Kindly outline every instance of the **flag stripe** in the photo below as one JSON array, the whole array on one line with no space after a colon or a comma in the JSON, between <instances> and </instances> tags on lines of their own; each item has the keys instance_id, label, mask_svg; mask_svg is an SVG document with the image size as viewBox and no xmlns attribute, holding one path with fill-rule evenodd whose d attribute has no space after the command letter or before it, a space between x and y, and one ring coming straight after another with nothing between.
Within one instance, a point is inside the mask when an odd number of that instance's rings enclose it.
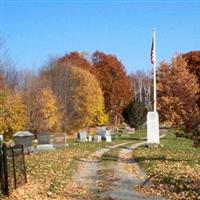
<instances>
[{"instance_id":1,"label":"flag stripe","mask_svg":"<svg viewBox=\"0 0 200 200\"><path fill-rule=\"evenodd\" d=\"M151 64L154 64L155 60L155 54L154 41L154 37L152 40L151 53L150 55L151 59Z\"/></svg>"}]
</instances>

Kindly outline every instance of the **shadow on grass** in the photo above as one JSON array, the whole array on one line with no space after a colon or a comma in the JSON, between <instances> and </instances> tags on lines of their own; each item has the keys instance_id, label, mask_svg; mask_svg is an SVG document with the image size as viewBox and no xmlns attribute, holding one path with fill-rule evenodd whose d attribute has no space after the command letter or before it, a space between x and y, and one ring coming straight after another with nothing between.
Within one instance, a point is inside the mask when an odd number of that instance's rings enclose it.
<instances>
[{"instance_id":1,"label":"shadow on grass","mask_svg":"<svg viewBox=\"0 0 200 200\"><path fill-rule=\"evenodd\" d=\"M107 156L103 156L100 161L100 162L107 161L116 161L117 162L119 158L118 156L113 156L105 155Z\"/></svg>"},{"instance_id":2,"label":"shadow on grass","mask_svg":"<svg viewBox=\"0 0 200 200\"><path fill-rule=\"evenodd\" d=\"M115 140L123 140L132 141L137 140L135 141L142 140L146 140L142 138L141 140L141 138L131 137L122 137L124 136L120 137L112 138L113 142Z\"/></svg>"},{"instance_id":3,"label":"shadow on grass","mask_svg":"<svg viewBox=\"0 0 200 200\"><path fill-rule=\"evenodd\" d=\"M143 162L148 160L149 161L166 161L175 162L179 162L183 161L188 162L192 160L186 159L171 159L167 158L164 156L157 157L153 157L149 156L148 158L146 157L142 157L138 156L136 157L135 158L136 162Z\"/></svg>"}]
</instances>

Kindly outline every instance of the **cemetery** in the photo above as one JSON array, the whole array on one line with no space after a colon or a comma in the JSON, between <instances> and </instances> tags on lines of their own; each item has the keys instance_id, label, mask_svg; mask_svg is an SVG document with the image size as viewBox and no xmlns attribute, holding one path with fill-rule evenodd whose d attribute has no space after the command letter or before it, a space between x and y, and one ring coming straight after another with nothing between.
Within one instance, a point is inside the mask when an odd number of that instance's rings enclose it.
<instances>
[{"instance_id":1,"label":"cemetery","mask_svg":"<svg viewBox=\"0 0 200 200\"><path fill-rule=\"evenodd\" d=\"M32 0L1 0L0 5L0 156L0 200L159 200L200 200L200 42L200 4L198 0L182 1L132 1L114 0L110 1Z\"/></svg>"},{"instance_id":2,"label":"cemetery","mask_svg":"<svg viewBox=\"0 0 200 200\"><path fill-rule=\"evenodd\" d=\"M70 181L73 177L76 168L80 163L76 158L82 159L101 148L123 144L123 147L127 147L132 144L146 141L143 139L146 135L146 131L145 129L138 131L128 132L122 135L121 132L115 133L110 129L105 127L102 128L96 127L96 134L89 139L91 135L85 131L79 131L77 135L73 139L69 138L69 142L66 143L66 134L62 133L55 133L54 135L46 133L42 133L37 139L37 145L31 153L32 154L25 154L26 158L27 171L28 175L28 181L35 181L38 183L34 186L34 190L39 192L41 185L45 183L45 188L43 185L43 192L37 197L42 199L47 194L50 199L56 195L58 197L60 192L66 187L71 190L80 190L74 197L84 199L88 189L82 188L75 183L72 186ZM179 195L180 198L186 195L191 196L191 190L193 195L197 195L199 187L198 171L199 169L197 164L200 160L199 153L199 149L195 148L189 139L179 138L176 139L175 131L171 129L161 129L161 134L167 134L161 141L161 145L155 148L143 145L132 152L132 155L142 167L146 173L150 173L150 177L152 177L147 185L135 188L136 191L154 196L158 194L167 196L169 198L174 198L174 195ZM118 161L118 156L123 148L116 147L102 155L101 170L104 170L104 164L106 167L110 161L110 171L107 179L113 179L112 165L115 166ZM14 141L18 144L24 143L24 147L30 147L25 151L32 149L29 141L33 141L32 134L28 132L19 132L14 135ZM177 178L183 173L188 173L187 177L190 177L190 183L187 183L187 188L190 188L190 192L188 192L177 194L176 191L180 190L180 187L186 187L186 185L180 185L181 179ZM131 166L130 164L124 164L125 169L127 169L131 172L130 175L135 172L135 166ZM173 183L174 192L168 191L167 185L169 181ZM19 187L26 191L27 195L32 195L31 191L27 192L26 184ZM20 140L16 139L16 135L23 138ZM160 188L162 188L165 193L160 193ZM26 139L22 137L28 136L32 139ZM164 182L167 176L169 178L168 182ZM67 197L71 197L72 193L69 192ZM58 174L62 175L64 171L65 176L58 176ZM179 145L175 144L178 139L179 141ZM114 138L110 142L109 137ZM44 174L50 174L44 178ZM110 195L116 195L112 191ZM105 179L103 184L107 184ZM195 165L196 165L195 174L194 171ZM115 134L119 134L118 138ZM63 159L67 161L63 163ZM37 165L38 161L41 165ZM97 194L92 195L97 195L97 199L99 198ZM53 173L55 169L57 172ZM53 189L52 188L52 184L54 184ZM158 185L160 185L158 190Z\"/></svg>"}]
</instances>

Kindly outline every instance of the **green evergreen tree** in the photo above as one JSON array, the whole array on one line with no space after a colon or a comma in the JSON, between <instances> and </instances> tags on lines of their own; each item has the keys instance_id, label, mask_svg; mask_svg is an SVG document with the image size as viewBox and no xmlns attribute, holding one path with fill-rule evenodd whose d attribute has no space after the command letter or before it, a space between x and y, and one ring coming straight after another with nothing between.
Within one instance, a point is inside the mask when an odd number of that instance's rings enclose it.
<instances>
[{"instance_id":1,"label":"green evergreen tree","mask_svg":"<svg viewBox=\"0 0 200 200\"><path fill-rule=\"evenodd\" d=\"M145 106L145 104L137 100L132 100L134 101L131 101L125 109L124 109L122 114L124 118L126 123L127 123L132 127L136 127L134 128L138 129L145 123L148 110L147 109Z\"/></svg>"}]
</instances>

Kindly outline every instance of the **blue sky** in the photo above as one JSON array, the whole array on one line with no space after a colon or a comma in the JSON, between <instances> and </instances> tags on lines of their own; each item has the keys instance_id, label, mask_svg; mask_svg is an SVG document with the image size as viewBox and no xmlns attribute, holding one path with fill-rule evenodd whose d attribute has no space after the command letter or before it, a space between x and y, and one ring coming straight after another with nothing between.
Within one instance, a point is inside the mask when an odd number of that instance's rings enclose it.
<instances>
[{"instance_id":1,"label":"blue sky","mask_svg":"<svg viewBox=\"0 0 200 200\"><path fill-rule=\"evenodd\" d=\"M6 40L6 45L10 55L17 64L18 68L22 68L37 69L44 64L48 57L56 55L61 56L68 52L76 50L79 51L85 51L91 53L97 50L116 55L122 62L125 66L128 72L133 72L140 69L151 70L150 57L150 51L152 36L152 28L157 28L157 57L158 61L165 60L169 61L176 52L187 52L193 50L200 50L200 2L196 1L121 1L68 1L50 0L30 1L26 0L22 1L18 0L14 1L5 0L1 0L1 32Z\"/></svg>"}]
</instances>

